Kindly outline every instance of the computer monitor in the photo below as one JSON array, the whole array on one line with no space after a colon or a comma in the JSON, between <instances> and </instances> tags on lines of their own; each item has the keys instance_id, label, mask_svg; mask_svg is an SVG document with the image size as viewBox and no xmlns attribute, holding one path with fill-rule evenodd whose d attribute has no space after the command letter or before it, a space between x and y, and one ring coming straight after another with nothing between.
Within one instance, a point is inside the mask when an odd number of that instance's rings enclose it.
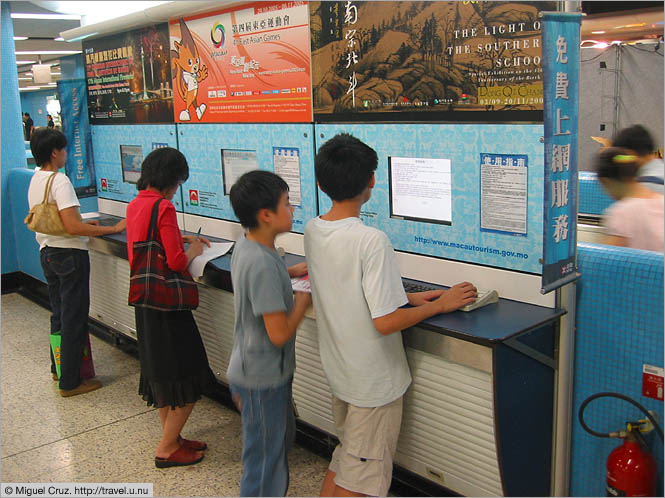
<instances>
[{"instance_id":1,"label":"computer monitor","mask_svg":"<svg viewBox=\"0 0 665 498\"><path fill-rule=\"evenodd\" d=\"M123 178L123 182L136 184L140 178L141 172L141 166L143 161L142 146L138 145L120 145L120 153Z\"/></svg>"},{"instance_id":2,"label":"computer monitor","mask_svg":"<svg viewBox=\"0 0 665 498\"><path fill-rule=\"evenodd\" d=\"M452 225L452 189L451 160L440 158L424 158L388 157L389 181L390 213L391 218L447 225Z\"/></svg>"},{"instance_id":3,"label":"computer monitor","mask_svg":"<svg viewBox=\"0 0 665 498\"><path fill-rule=\"evenodd\" d=\"M231 188L238 178L247 172L259 169L256 150L221 149L221 159L223 174L224 194L229 195Z\"/></svg>"}]
</instances>

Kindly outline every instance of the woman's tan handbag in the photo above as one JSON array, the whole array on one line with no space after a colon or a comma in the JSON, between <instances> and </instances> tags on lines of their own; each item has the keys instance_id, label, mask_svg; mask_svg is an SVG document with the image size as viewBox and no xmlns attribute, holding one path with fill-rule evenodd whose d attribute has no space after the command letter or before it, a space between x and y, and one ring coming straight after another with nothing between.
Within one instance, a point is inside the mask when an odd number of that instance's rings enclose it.
<instances>
[{"instance_id":1,"label":"woman's tan handbag","mask_svg":"<svg viewBox=\"0 0 665 498\"><path fill-rule=\"evenodd\" d=\"M34 205L30 210L24 221L29 229L35 232L51 235L65 236L69 235L66 231L56 203L49 203L48 200L52 184L55 176L58 172L54 172L47 181L43 200L41 204Z\"/></svg>"}]
</instances>

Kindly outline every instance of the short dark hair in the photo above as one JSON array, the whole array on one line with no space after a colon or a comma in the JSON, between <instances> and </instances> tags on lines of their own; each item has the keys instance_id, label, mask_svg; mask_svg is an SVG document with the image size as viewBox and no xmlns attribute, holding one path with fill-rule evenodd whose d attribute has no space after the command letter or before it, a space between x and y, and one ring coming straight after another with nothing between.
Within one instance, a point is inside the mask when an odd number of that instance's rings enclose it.
<instances>
[{"instance_id":1,"label":"short dark hair","mask_svg":"<svg viewBox=\"0 0 665 498\"><path fill-rule=\"evenodd\" d=\"M30 140L30 149L37 165L41 166L51 160L51 155L54 150L61 150L65 148L67 144L67 140L65 136L61 131L45 127L40 127L34 131Z\"/></svg>"},{"instance_id":2,"label":"short dark hair","mask_svg":"<svg viewBox=\"0 0 665 498\"><path fill-rule=\"evenodd\" d=\"M652 137L648 130L643 125L633 125L619 131L613 141L612 145L616 147L622 147L637 152L641 157L653 153L655 149L655 145Z\"/></svg>"},{"instance_id":3,"label":"short dark hair","mask_svg":"<svg viewBox=\"0 0 665 498\"><path fill-rule=\"evenodd\" d=\"M25 116L30 117L30 114L27 112L24 113Z\"/></svg>"},{"instance_id":4,"label":"short dark hair","mask_svg":"<svg viewBox=\"0 0 665 498\"><path fill-rule=\"evenodd\" d=\"M242 226L249 229L258 228L257 214L262 209L268 209L275 212L282 195L289 190L288 185L281 177L271 172L263 170L254 170L243 174L232 186L229 193L232 207Z\"/></svg>"},{"instance_id":5,"label":"short dark hair","mask_svg":"<svg viewBox=\"0 0 665 498\"><path fill-rule=\"evenodd\" d=\"M625 148L613 147L602 148L597 157L595 164L595 170L598 177L608 179L620 181L626 181L636 177L639 169L637 158L634 154L634 151Z\"/></svg>"},{"instance_id":6,"label":"short dark hair","mask_svg":"<svg viewBox=\"0 0 665 498\"><path fill-rule=\"evenodd\" d=\"M154 150L147 155L141 166L141 174L137 184L137 190L144 190L150 186L158 190L170 189L187 180L189 176L189 170L187 161L184 155L176 149L169 147L162 147Z\"/></svg>"},{"instance_id":7,"label":"short dark hair","mask_svg":"<svg viewBox=\"0 0 665 498\"><path fill-rule=\"evenodd\" d=\"M378 158L376 152L370 147L350 134L342 133L333 137L321 146L315 158L315 167L316 179L321 189L334 201L340 201L356 197L367 187L378 164Z\"/></svg>"}]
</instances>

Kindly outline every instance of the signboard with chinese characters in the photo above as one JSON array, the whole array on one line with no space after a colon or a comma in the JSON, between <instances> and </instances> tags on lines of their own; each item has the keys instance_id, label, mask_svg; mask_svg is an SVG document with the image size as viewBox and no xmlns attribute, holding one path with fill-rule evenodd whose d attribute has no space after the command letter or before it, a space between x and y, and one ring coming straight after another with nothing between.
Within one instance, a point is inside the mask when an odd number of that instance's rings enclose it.
<instances>
[{"instance_id":1,"label":"signboard with chinese characters","mask_svg":"<svg viewBox=\"0 0 665 498\"><path fill-rule=\"evenodd\" d=\"M129 32L83 42L83 46L88 96L88 112L91 124L173 123L173 97L171 89L171 73L169 67L168 36L168 27L165 23L140 29Z\"/></svg>"},{"instance_id":2,"label":"signboard with chinese characters","mask_svg":"<svg viewBox=\"0 0 665 498\"><path fill-rule=\"evenodd\" d=\"M543 71L545 105L544 114L545 149L543 243L543 266L541 292L546 293L578 278L576 263L577 192L578 165L577 161L578 139L579 57L581 15L569 13L543 13Z\"/></svg>"},{"instance_id":3,"label":"signboard with chinese characters","mask_svg":"<svg viewBox=\"0 0 665 498\"><path fill-rule=\"evenodd\" d=\"M190 17L170 21L170 41L174 96L174 120L179 123L266 122L312 122L308 16L307 2L294 1L260 2Z\"/></svg>"},{"instance_id":4,"label":"signboard with chinese characters","mask_svg":"<svg viewBox=\"0 0 665 498\"><path fill-rule=\"evenodd\" d=\"M372 120L409 121L432 120L496 122L509 121L542 122L543 98L540 10L556 10L556 2L443 2L324 1L310 3L314 113L316 121L367 121Z\"/></svg>"}]
</instances>

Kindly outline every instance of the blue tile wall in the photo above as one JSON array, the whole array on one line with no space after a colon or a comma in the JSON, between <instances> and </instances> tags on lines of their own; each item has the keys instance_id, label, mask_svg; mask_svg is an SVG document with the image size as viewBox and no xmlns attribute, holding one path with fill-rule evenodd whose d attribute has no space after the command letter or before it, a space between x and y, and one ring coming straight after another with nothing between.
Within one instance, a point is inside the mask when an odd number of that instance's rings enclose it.
<instances>
[{"instance_id":1,"label":"blue tile wall","mask_svg":"<svg viewBox=\"0 0 665 498\"><path fill-rule=\"evenodd\" d=\"M190 167L190 177L182 187L185 201L185 212L224 220L237 221L232 209L228 195L224 194L223 176L221 154L221 149L250 150L255 151L259 168L274 172L273 155L273 147L297 148L300 159L300 180L302 203L294 209L293 232L302 233L306 222L317 214L317 198L314 174L314 153L313 128L311 124L177 124L180 150L187 157ZM197 191L199 196L199 205L194 205L189 200L189 193L193 190Z\"/></svg>"},{"instance_id":2,"label":"blue tile wall","mask_svg":"<svg viewBox=\"0 0 665 498\"><path fill-rule=\"evenodd\" d=\"M582 277L578 285L575 354L573 426L572 435L570 496L605 496L605 464L609 453L622 442L618 439L597 438L585 432L578 422L577 413L582 402L590 396L599 392L611 391L627 395L648 409L657 411L662 426L664 403L641 395L643 363L663 367L664 329L663 254L659 253L594 244L580 243L578 247L578 267ZM601 433L624 429L626 421L644 418L638 409L621 400L604 398L592 402L585 411L585 421L593 429ZM661 497L663 492L663 444L651 433L652 452L656 457L659 473Z\"/></svg>"},{"instance_id":3,"label":"blue tile wall","mask_svg":"<svg viewBox=\"0 0 665 498\"><path fill-rule=\"evenodd\" d=\"M22 112L28 112L33 120L35 128L47 126L47 97L58 96L57 88L35 91L25 91L20 94L21 108Z\"/></svg>"},{"instance_id":4,"label":"blue tile wall","mask_svg":"<svg viewBox=\"0 0 665 498\"><path fill-rule=\"evenodd\" d=\"M12 213L14 229L14 238L16 246L19 250L17 252L18 266L20 271L46 283L40 261L39 246L35 237L35 232L28 229L24 221L29 211L27 194L30 183L35 171L25 168L15 168L10 172L8 177L9 193L9 200L12 206Z\"/></svg>"},{"instance_id":5,"label":"blue tile wall","mask_svg":"<svg viewBox=\"0 0 665 498\"><path fill-rule=\"evenodd\" d=\"M102 125L92 126L92 143L95 167L98 197L117 201L128 202L135 198L138 192L135 184L124 182L120 153L120 145L137 145L142 147L143 157L147 156L157 144L166 144L171 147L178 148L175 125ZM181 193L177 193L172 200L177 210L182 211ZM103 189L102 182L106 182L107 188Z\"/></svg>"},{"instance_id":6,"label":"blue tile wall","mask_svg":"<svg viewBox=\"0 0 665 498\"><path fill-rule=\"evenodd\" d=\"M539 274L543 271L539 260L542 256L543 220L544 147L540 140L543 134L543 125L441 124L332 124L316 126L316 149L339 132L350 133L376 150L379 160L372 197L364 207L361 216L364 222L387 233L395 249L403 251ZM388 178L388 160L389 156L439 158L451 158L453 211L453 221L451 226L390 218ZM528 188L527 233L525 237L480 231L480 153L528 155ZM325 213L331 205L330 200L322 191L319 195L319 213ZM443 247L449 243L461 244L466 247ZM499 253L480 252L488 248Z\"/></svg>"},{"instance_id":7,"label":"blue tile wall","mask_svg":"<svg viewBox=\"0 0 665 498\"><path fill-rule=\"evenodd\" d=\"M1 191L0 195L1 203L1 270L3 274L18 271L17 250L15 240L14 225L12 221L12 207L9 194L8 177L11 170L15 168L27 168L18 85L18 76L13 37L13 22L11 18L11 2L6 2L0 3L1 13L1 82L0 86L2 103L1 130L2 141L1 146Z\"/></svg>"},{"instance_id":8,"label":"blue tile wall","mask_svg":"<svg viewBox=\"0 0 665 498\"><path fill-rule=\"evenodd\" d=\"M592 172L579 172L579 213L582 215L587 214L598 215L602 215L604 210L615 201L607 194L602 185L598 180L596 174Z\"/></svg>"}]
</instances>

